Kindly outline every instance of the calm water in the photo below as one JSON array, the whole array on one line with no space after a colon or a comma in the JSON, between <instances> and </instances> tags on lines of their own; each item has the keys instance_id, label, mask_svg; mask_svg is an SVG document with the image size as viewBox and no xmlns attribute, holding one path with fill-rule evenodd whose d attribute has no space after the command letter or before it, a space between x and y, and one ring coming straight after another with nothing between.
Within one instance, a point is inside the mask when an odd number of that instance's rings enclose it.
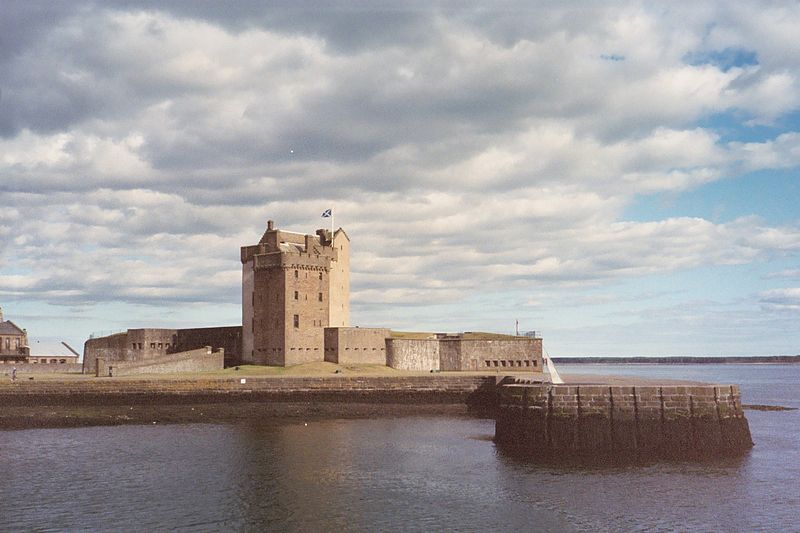
<instances>
[{"instance_id":1,"label":"calm water","mask_svg":"<svg viewBox=\"0 0 800 533\"><path fill-rule=\"evenodd\" d=\"M800 412L747 412L756 446L745 459L700 464L682 463L600 468L540 466L500 454L491 441L494 429L492 420L451 417L414 417L296 422L266 421L227 425L126 426L0 432L0 531L102 530L125 531L177 530L182 531L260 530L277 531L724 531L800 531ZM767 403L800 407L800 366L563 366L562 373L632 374L741 383L745 403Z\"/></svg>"}]
</instances>

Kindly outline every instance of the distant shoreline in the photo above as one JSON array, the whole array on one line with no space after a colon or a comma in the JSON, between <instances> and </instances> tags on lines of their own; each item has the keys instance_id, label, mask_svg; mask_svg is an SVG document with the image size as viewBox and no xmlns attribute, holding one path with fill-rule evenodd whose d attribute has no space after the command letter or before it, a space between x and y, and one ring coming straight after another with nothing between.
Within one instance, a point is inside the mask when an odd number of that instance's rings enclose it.
<instances>
[{"instance_id":1,"label":"distant shoreline","mask_svg":"<svg viewBox=\"0 0 800 533\"><path fill-rule=\"evenodd\" d=\"M678 356L654 357L599 357L552 357L553 362L559 364L800 364L800 355L781 355L779 356Z\"/></svg>"}]
</instances>

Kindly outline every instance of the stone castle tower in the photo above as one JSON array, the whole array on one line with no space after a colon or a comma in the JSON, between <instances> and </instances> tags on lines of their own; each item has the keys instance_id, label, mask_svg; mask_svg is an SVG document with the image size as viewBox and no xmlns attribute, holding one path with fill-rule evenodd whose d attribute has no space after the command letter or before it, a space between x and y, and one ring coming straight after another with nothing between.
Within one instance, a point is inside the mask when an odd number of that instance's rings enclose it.
<instances>
[{"instance_id":1,"label":"stone castle tower","mask_svg":"<svg viewBox=\"0 0 800 533\"><path fill-rule=\"evenodd\" d=\"M349 322L349 238L341 227L332 234L329 230L320 229L313 235L277 230L270 219L267 229L258 244L241 248L242 274L242 310L243 316L242 363L285 366L308 362L324 360L324 327L346 327Z\"/></svg>"}]
</instances>

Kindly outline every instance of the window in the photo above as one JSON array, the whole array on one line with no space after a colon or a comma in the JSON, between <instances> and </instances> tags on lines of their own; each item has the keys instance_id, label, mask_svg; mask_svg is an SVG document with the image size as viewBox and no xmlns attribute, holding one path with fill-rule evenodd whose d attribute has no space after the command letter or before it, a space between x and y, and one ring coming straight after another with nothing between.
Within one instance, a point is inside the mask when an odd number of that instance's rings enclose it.
<instances>
[{"instance_id":1,"label":"window","mask_svg":"<svg viewBox=\"0 0 800 533\"><path fill-rule=\"evenodd\" d=\"M323 294L324 293L320 292L318 294L318 301L322 302L323 300Z\"/></svg>"},{"instance_id":2,"label":"window","mask_svg":"<svg viewBox=\"0 0 800 533\"><path fill-rule=\"evenodd\" d=\"M136 343L132 343L132 347L135 351L137 345Z\"/></svg>"},{"instance_id":3,"label":"window","mask_svg":"<svg viewBox=\"0 0 800 533\"><path fill-rule=\"evenodd\" d=\"M66 363L66 359L60 359L60 364L64 364Z\"/></svg>"},{"instance_id":4,"label":"window","mask_svg":"<svg viewBox=\"0 0 800 533\"><path fill-rule=\"evenodd\" d=\"M154 342L152 343L150 343L150 347L151 349L155 349L156 345Z\"/></svg>"},{"instance_id":5,"label":"window","mask_svg":"<svg viewBox=\"0 0 800 533\"><path fill-rule=\"evenodd\" d=\"M296 313L293 317L293 324L295 328L299 328L299 323L300 323L299 319L299 315L296 315Z\"/></svg>"},{"instance_id":6,"label":"window","mask_svg":"<svg viewBox=\"0 0 800 533\"><path fill-rule=\"evenodd\" d=\"M297 300L299 299L299 295L298 291L294 291L294 299Z\"/></svg>"},{"instance_id":7,"label":"window","mask_svg":"<svg viewBox=\"0 0 800 533\"><path fill-rule=\"evenodd\" d=\"M299 276L298 270L295 270L294 273L294 277L297 279Z\"/></svg>"}]
</instances>

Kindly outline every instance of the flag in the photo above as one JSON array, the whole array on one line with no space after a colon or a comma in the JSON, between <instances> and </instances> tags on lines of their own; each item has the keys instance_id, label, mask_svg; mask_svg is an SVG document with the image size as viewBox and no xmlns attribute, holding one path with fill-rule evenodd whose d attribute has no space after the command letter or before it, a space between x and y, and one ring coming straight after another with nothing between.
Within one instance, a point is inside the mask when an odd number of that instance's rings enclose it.
<instances>
[{"instance_id":1,"label":"flag","mask_svg":"<svg viewBox=\"0 0 800 533\"><path fill-rule=\"evenodd\" d=\"M332 209L327 209L322 213L321 217L324 218L332 217Z\"/></svg>"}]
</instances>

